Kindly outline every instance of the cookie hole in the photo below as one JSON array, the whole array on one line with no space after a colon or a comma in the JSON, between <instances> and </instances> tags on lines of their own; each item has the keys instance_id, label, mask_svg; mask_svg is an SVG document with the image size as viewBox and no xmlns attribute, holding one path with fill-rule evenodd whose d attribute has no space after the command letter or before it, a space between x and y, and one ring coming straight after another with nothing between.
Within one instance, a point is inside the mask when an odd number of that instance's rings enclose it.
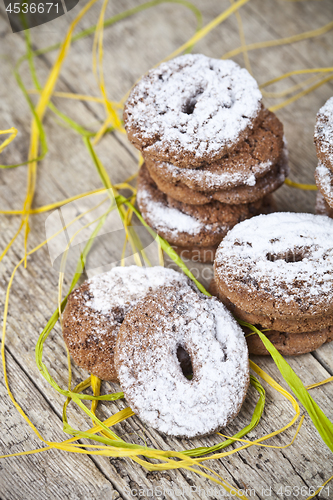
<instances>
[{"instance_id":1,"label":"cookie hole","mask_svg":"<svg viewBox=\"0 0 333 500\"><path fill-rule=\"evenodd\" d=\"M186 378L191 379L193 376L193 369L190 355L189 354L182 346L178 346L176 354L183 374Z\"/></svg>"},{"instance_id":2,"label":"cookie hole","mask_svg":"<svg viewBox=\"0 0 333 500\"><path fill-rule=\"evenodd\" d=\"M266 259L269 261L274 262L278 260L283 260L288 263L293 263L302 261L303 259L307 257L307 252L302 249L296 249L292 250L289 250L286 252L275 254L270 252L266 254Z\"/></svg>"},{"instance_id":3,"label":"cookie hole","mask_svg":"<svg viewBox=\"0 0 333 500\"><path fill-rule=\"evenodd\" d=\"M182 110L182 112L189 115L193 113L199 97L203 94L204 90L202 89L198 89L195 95L189 97L183 105Z\"/></svg>"}]
</instances>

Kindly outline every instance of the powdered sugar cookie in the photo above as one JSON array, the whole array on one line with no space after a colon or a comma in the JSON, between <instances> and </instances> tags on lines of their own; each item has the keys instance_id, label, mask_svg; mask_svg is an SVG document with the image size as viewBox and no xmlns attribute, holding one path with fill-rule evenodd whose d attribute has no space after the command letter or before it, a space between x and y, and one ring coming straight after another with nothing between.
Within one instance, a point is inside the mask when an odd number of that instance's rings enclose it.
<instances>
[{"instance_id":1,"label":"powdered sugar cookie","mask_svg":"<svg viewBox=\"0 0 333 500\"><path fill-rule=\"evenodd\" d=\"M333 315L328 315L300 318L291 317L287 319L283 319L279 317L265 315L260 313L259 311L249 312L236 305L221 292L216 285L214 280L212 280L209 290L211 294L219 298L221 301L235 317L263 329L268 329L274 331L284 332L290 334L308 332L306 333L318 332L325 329L333 327Z\"/></svg>"},{"instance_id":2,"label":"powdered sugar cookie","mask_svg":"<svg viewBox=\"0 0 333 500\"><path fill-rule=\"evenodd\" d=\"M256 179L252 186L246 185L242 185L237 187L224 190L218 190L210 193L193 190L180 182L173 184L157 176L155 171L152 171L151 176L155 182L159 190L169 195L174 199L190 205L204 205L215 200L226 204L237 205L256 202L277 189L283 184L289 173L287 151L283 149L281 157L277 164L271 167L270 171L262 177Z\"/></svg>"},{"instance_id":3,"label":"powdered sugar cookie","mask_svg":"<svg viewBox=\"0 0 333 500\"><path fill-rule=\"evenodd\" d=\"M109 272L97 276L85 282L69 295L63 318L63 335L70 353L77 364L91 373L105 380L117 380L113 359L114 355L114 349L119 329L127 313L142 297L154 292L160 287L169 284L175 286L192 286L190 280L173 270L161 267L143 268L134 266L116 267Z\"/></svg>"},{"instance_id":4,"label":"powdered sugar cookie","mask_svg":"<svg viewBox=\"0 0 333 500\"><path fill-rule=\"evenodd\" d=\"M267 215L261 215L240 223L231 230L218 247L215 260L215 278L218 288L232 303L243 310L283 319L300 319L330 315L333 313L333 221L327 217L309 214L289 213L276 213Z\"/></svg>"},{"instance_id":5,"label":"powdered sugar cookie","mask_svg":"<svg viewBox=\"0 0 333 500\"><path fill-rule=\"evenodd\" d=\"M137 304L126 317L120 329L115 352L115 363L119 381L127 401L135 413L147 424L168 435L190 438L210 434L227 425L238 413L245 397L249 382L248 352L243 332L226 308L216 299L206 297L193 291L187 287L177 289L166 287L154 294ZM190 356L194 377L189 381L183 374L177 354L180 347Z\"/></svg>"},{"instance_id":6,"label":"powdered sugar cookie","mask_svg":"<svg viewBox=\"0 0 333 500\"><path fill-rule=\"evenodd\" d=\"M132 90L124 107L124 121L129 140L147 157L170 162L181 167L192 168L218 160L229 151L233 150L241 140L245 140L262 119L262 96L256 82L246 69L241 68L231 60L217 60L198 54L187 54L161 64L147 73Z\"/></svg>"},{"instance_id":7,"label":"powdered sugar cookie","mask_svg":"<svg viewBox=\"0 0 333 500\"><path fill-rule=\"evenodd\" d=\"M276 116L266 109L263 114L263 121L256 129L252 131L247 140L241 143L235 151L226 155L215 163L205 165L194 169L186 168L180 168L168 162L155 161L150 159L146 159L146 165L153 179L158 178L174 185L185 186L192 190L207 193L211 193L217 190L225 190L242 186L255 186L257 179L269 173L280 158L283 146L283 126Z\"/></svg>"},{"instance_id":8,"label":"powdered sugar cookie","mask_svg":"<svg viewBox=\"0 0 333 500\"><path fill-rule=\"evenodd\" d=\"M303 354L314 351L324 344L333 341L333 316L317 318L318 317L293 320L283 320L261 315L254 313L247 313L236 306L228 299L224 296L218 288L213 278L209 287L209 292L220 299L223 303L234 316L255 326L260 330L264 329L264 333L281 354L293 356ZM258 335L254 333L247 327L242 327L245 334L248 347L250 354L261 355L269 355L269 353Z\"/></svg>"},{"instance_id":9,"label":"powdered sugar cookie","mask_svg":"<svg viewBox=\"0 0 333 500\"><path fill-rule=\"evenodd\" d=\"M326 167L323 163L319 162L315 172L315 177L317 186L330 208L333 208L333 171Z\"/></svg>"},{"instance_id":10,"label":"powdered sugar cookie","mask_svg":"<svg viewBox=\"0 0 333 500\"><path fill-rule=\"evenodd\" d=\"M280 353L287 356L295 356L312 352L320 347L324 344L333 341L333 327L314 332L292 333L294 334L284 332L272 331L265 332L265 334ZM257 355L270 355L258 335L254 334L246 337L249 353ZM250 329L244 328L245 333L251 333Z\"/></svg>"},{"instance_id":11,"label":"powdered sugar cookie","mask_svg":"<svg viewBox=\"0 0 333 500\"><path fill-rule=\"evenodd\" d=\"M316 146L317 154L318 158L325 166L333 171L333 96L320 109L317 115L316 126L315 124L314 141Z\"/></svg>"},{"instance_id":12,"label":"powdered sugar cookie","mask_svg":"<svg viewBox=\"0 0 333 500\"><path fill-rule=\"evenodd\" d=\"M186 205L167 196L157 188L144 164L140 170L138 179L137 200L138 205L144 219L156 232L170 242L179 246L200 246L204 247L217 245L230 228L242 220L257 214L260 210L262 203L232 206L222 204L216 201L204 206Z\"/></svg>"},{"instance_id":13,"label":"powdered sugar cookie","mask_svg":"<svg viewBox=\"0 0 333 500\"><path fill-rule=\"evenodd\" d=\"M316 214L321 215L326 215L332 218L333 218L333 208L330 208L329 206L326 202L324 197L323 196L320 191L317 192L316 201Z\"/></svg>"}]
</instances>

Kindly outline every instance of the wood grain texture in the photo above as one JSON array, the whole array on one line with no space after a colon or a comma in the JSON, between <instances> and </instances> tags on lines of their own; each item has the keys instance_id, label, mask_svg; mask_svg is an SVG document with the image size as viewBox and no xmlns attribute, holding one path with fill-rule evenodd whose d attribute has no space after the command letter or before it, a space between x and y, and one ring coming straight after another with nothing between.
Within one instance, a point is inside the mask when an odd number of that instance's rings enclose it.
<instances>
[{"instance_id":1,"label":"wood grain texture","mask_svg":"<svg viewBox=\"0 0 333 500\"><path fill-rule=\"evenodd\" d=\"M141 497L174 499L220 498L224 490L208 493L214 483L186 471L148 472L128 459L109 459L102 457L77 457L54 451L30 457L3 460L0 464L0 499L89 498L133 498L132 490L143 490ZM28 269L19 268L12 290L8 323L7 355L11 385L17 398L34 422L48 439L66 439L61 430L62 399L40 375L36 367L34 348L38 335L56 307L58 274L50 265L46 247L28 259ZM117 23L105 32L105 75L110 99L120 99L142 74L165 57L191 36L195 28L195 17L181 5L164 4ZM272 486L270 498L282 498L277 494L279 486L318 487L332 474L332 456L321 441L308 416L293 446L282 450L254 447L222 459L206 464L237 488L256 490L250 498L265 499L265 488ZM52 113L47 113L45 120L49 151L47 158L39 164L35 207L69 197L101 186L99 178L79 136L61 125ZM324 25L332 18L333 9L331 0L296 2L251 0L241 11L247 43L288 36ZM0 129L16 126L19 130L18 138L1 154L1 164L26 160L29 143L30 112L12 74L13 64L25 51L23 36L11 34L1 6L0 35L1 84L0 89ZM290 152L291 178L300 182L312 182L316 159L312 136L316 112L332 93L333 85L327 84L305 98L278 112L284 124ZM260 83L294 69L329 66L328 53L333 41L332 31L321 37L292 45L251 52L249 56L254 75ZM57 90L99 95L91 68L91 37L73 45L60 77ZM114 183L122 181L137 170L137 154L123 135L116 133L105 137L96 148ZM134 417L114 427L116 432L130 442L175 450L218 443L221 438L217 436L189 441L163 437ZM10 403L1 385L1 433L0 445L2 454L41 446ZM321 347L316 353L287 360L306 385L317 382L333 373L333 344ZM199 43L194 50L218 58L240 44L236 20L234 15ZM291 405L278 394L264 384L267 390L267 405L261 423L247 438L254 439L286 424L293 416ZM26 166L12 171L0 171L0 209L19 209L25 196ZM68 384L66 355L59 324L46 342L44 357L51 374L63 388ZM61 110L89 129L96 129L105 116L101 105L53 99ZM64 17L32 31L34 47L40 48L63 39L68 22L78 13L78 7ZM279 210L314 211L314 193L290 189L284 185L277 194ZM13 267L22 256L23 240L21 236L0 265L0 304L3 305L6 287ZM248 423L256 401L255 391L251 389L239 416L224 432L231 435ZM0 253L15 233L20 222L18 217L0 216ZM230 5L228 1L201 0L194 3L202 10L205 24ZM32 217L29 244L31 249L45 238L45 222L47 214ZM311 390L314 398L332 420L332 385ZM93 250L90 273L103 264L103 253L116 245L111 236ZM55 58L54 51L35 61L42 84ZM68 413L71 425L82 430L91 426L85 415L70 406ZM126 406L125 400L101 405L98 410L99 418L105 418ZM266 358L252 358L266 371L286 387L273 362ZM107 17L143 2L126 0L108 5ZM190 265L204 284L210 281L211 266ZM283 435L270 439L269 444L282 445L290 441L295 429L290 429ZM99 3L83 22L81 27L88 27L98 19ZM73 385L87 375L73 366ZM27 86L32 87L27 64L23 64L22 75ZM294 78L280 86L278 90L301 80ZM103 384L103 392L114 390L114 386ZM319 498L330 499L329 493L325 490ZM243 65L242 55L234 59ZM270 105L277 103L271 99L265 102Z\"/></svg>"}]
</instances>

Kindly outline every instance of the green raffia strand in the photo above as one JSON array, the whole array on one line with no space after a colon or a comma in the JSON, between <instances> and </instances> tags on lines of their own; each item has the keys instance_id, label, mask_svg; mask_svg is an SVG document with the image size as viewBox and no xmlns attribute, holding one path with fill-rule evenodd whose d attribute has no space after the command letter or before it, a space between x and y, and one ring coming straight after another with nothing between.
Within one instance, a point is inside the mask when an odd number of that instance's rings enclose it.
<instances>
[{"instance_id":1,"label":"green raffia strand","mask_svg":"<svg viewBox=\"0 0 333 500\"><path fill-rule=\"evenodd\" d=\"M82 136L85 137L91 138L96 136L98 132L92 132L84 128L72 119L59 110L51 101L48 106L53 112L56 115L60 118L72 129ZM114 131L115 129L114 127L110 127L105 130L105 133L109 133Z\"/></svg>"},{"instance_id":2,"label":"green raffia strand","mask_svg":"<svg viewBox=\"0 0 333 500\"><path fill-rule=\"evenodd\" d=\"M188 455L192 457L201 456L203 452L204 454L209 453L213 453L225 448L231 444L235 443L235 439L239 439L246 435L258 425L262 415L264 409L265 403L265 390L257 379L252 375L250 375L250 382L252 386L256 389L259 395L259 399L254 410L250 424L249 424L233 436L233 439L228 439L225 441L209 448L209 452L207 450L208 448L202 447L189 450L181 452L185 455Z\"/></svg>"},{"instance_id":3,"label":"green raffia strand","mask_svg":"<svg viewBox=\"0 0 333 500\"><path fill-rule=\"evenodd\" d=\"M120 204L126 204L136 215L143 225L160 245L163 250L166 251L169 256L196 285L201 292L208 296L211 296L202 285L194 276L180 257L166 240L157 234L143 219L140 212L136 209L132 203L128 201L123 195L117 195L115 198L118 206ZM83 140L91 156L102 181L106 189L112 189L112 184L105 168L99 159L88 137L84 137ZM123 221L123 216L119 210L119 212Z\"/></svg>"},{"instance_id":4,"label":"green raffia strand","mask_svg":"<svg viewBox=\"0 0 333 500\"><path fill-rule=\"evenodd\" d=\"M333 452L333 425L307 392L299 378L280 354L266 337L252 325L239 320L239 323L257 333L272 356L283 377L304 406L308 412L322 438ZM91 396L78 394L73 391L63 391L49 374L46 367L42 361L43 344L60 316L57 310L52 316L42 333L36 345L36 359L37 365L42 374L56 390L67 397L67 404L72 399L90 416L96 421L98 420L81 401L81 399L98 400L110 400L122 397L122 393L104 396ZM146 224L138 210L120 194L116 199L118 205L124 203L132 210L154 238L158 241L161 247L189 278L193 280L201 291L207 295L210 295L196 279L168 242L159 236ZM82 136L93 159L105 187L112 189L110 180L103 166L99 161L88 138L93 135L61 112L55 112ZM191 3L180 0L156 0L117 15L105 21L104 26L109 26L120 20L141 10L163 3L176 3L185 5L191 9L196 15L198 23L198 29L201 24L201 13ZM258 423L262 412L264 403L262 398L264 393L261 384L256 380L256 387L260 395L257 405L250 424L233 437L242 437ZM68 294L74 288L81 274L85 259L96 235L104 221L100 222L82 254ZM43 128L35 112L34 107L19 75L16 70L16 78L27 100L38 125L42 144L44 148L43 154L47 151L47 147ZM30 42L26 57L21 58L18 65L22 63L24 59L28 59L34 83L39 84L32 62L34 57L58 48L60 44L38 51L32 52ZM64 417L64 429L72 434L92 439L91 435L71 428ZM94 33L95 26L74 36L72 42ZM197 448L193 450L188 450L182 453L187 454L192 453L198 457L202 453L209 453L208 449ZM229 445L234 440L229 440L210 448L212 452ZM115 446L115 442L104 437L94 436L96 440ZM2 168L12 168L29 163L27 162L18 165L8 166L0 166ZM63 311L67 301L67 295L60 305ZM133 446L122 442L121 446L131 447ZM100 427L105 428L103 423L99 422ZM251 377L252 386L255 382ZM110 433L110 429L104 428ZM43 156L35 160L40 160ZM138 449L137 444L134 449Z\"/></svg>"},{"instance_id":5,"label":"green raffia strand","mask_svg":"<svg viewBox=\"0 0 333 500\"><path fill-rule=\"evenodd\" d=\"M197 26L196 31L200 30L202 26L202 13L196 6L189 2L185 0L152 0L141 5L130 9L120 13L108 19L104 23L104 28L112 25L122 20L135 14L155 6L166 3L170 3L182 5L186 7L193 12L197 20ZM72 37L72 42L75 42L81 39L93 34L96 29L96 25L82 31L76 35ZM58 43L43 49L37 50L33 52L33 57L39 56L52 51L59 49L62 43Z\"/></svg>"},{"instance_id":6,"label":"green raffia strand","mask_svg":"<svg viewBox=\"0 0 333 500\"><path fill-rule=\"evenodd\" d=\"M36 113L35 108L29 96L21 78L18 71L18 66L17 64L14 73L15 77L20 88L23 94L26 99L36 122L39 131L41 146L41 154L37 158L23 162L18 164L8 165L0 165L0 169L10 169L19 167L33 162L37 162L42 160L46 155L48 151L46 137L43 126L37 114ZM23 59L21 57L20 61Z\"/></svg>"},{"instance_id":7,"label":"green raffia strand","mask_svg":"<svg viewBox=\"0 0 333 500\"><path fill-rule=\"evenodd\" d=\"M113 192L113 187L110 179L105 168L102 163L99 159L88 137L84 136L86 137L83 137L83 141L86 146L95 166L104 186L107 190L112 190Z\"/></svg>"},{"instance_id":8,"label":"green raffia strand","mask_svg":"<svg viewBox=\"0 0 333 500\"><path fill-rule=\"evenodd\" d=\"M181 258L167 241L156 233L144 220L139 211L135 208L133 204L125 199L121 194L116 197L117 202L124 203L133 211L140 221L146 228L153 237L159 244L161 247L183 272L187 276L195 283L197 287L201 292L207 296L211 296L203 286L194 276L188 268Z\"/></svg>"},{"instance_id":9,"label":"green raffia strand","mask_svg":"<svg viewBox=\"0 0 333 500\"><path fill-rule=\"evenodd\" d=\"M258 425L264 409L265 401L265 392L261 384L255 377L251 375L250 380L252 386L258 391L259 399L254 410L250 423L240 431L235 434L232 439L228 439L216 445L209 447L203 447L180 451L174 453L179 453L185 456L194 457L201 457L223 449L234 443L238 439L249 433L254 428ZM129 444L123 441L107 427L103 426L107 432L117 439L118 443L111 439L82 431L76 430L68 425L66 414L64 410L63 416L64 422L64 432L80 437L100 442L111 446L126 448L155 451L159 451L152 448L144 447L140 445L135 445ZM96 416L89 411L89 416L100 425L103 424L96 417ZM88 414L86 411L87 407L83 406L81 401L80 407ZM67 407L67 400L63 408Z\"/></svg>"},{"instance_id":10,"label":"green raffia strand","mask_svg":"<svg viewBox=\"0 0 333 500\"><path fill-rule=\"evenodd\" d=\"M49 102L48 106L50 110L65 122L74 130L82 136L93 137L97 134L87 130L72 119L59 110L52 102ZM27 57L31 74L32 79L36 89L40 91L43 90L39 82L36 71L33 59L33 54L30 34L30 30L25 30L25 38L27 50ZM106 132L111 132L115 129L111 127L106 130ZM27 93L24 95L28 95Z\"/></svg>"},{"instance_id":11,"label":"green raffia strand","mask_svg":"<svg viewBox=\"0 0 333 500\"><path fill-rule=\"evenodd\" d=\"M26 165L35 161L40 161L44 158L48 151L45 133L42 124L35 112L34 106L29 96L18 71L21 64L26 60L28 61L32 79L37 90L41 90L36 71L33 62L33 58L46 53L57 49L61 47L61 42L50 47L36 51L32 50L30 35L29 30L25 30L25 36L27 48L27 54L21 57L17 63L14 73L17 81L24 95L35 118L39 130L41 141L42 153L38 158L17 164L11 165L0 165L0 168L5 169L16 168L20 166ZM152 7L165 3L170 3L182 5L186 7L193 12L197 20L196 32L202 27L202 15L200 10L191 3L185 0L153 0L144 4L120 13L106 20L104 24L104 28L110 26L130 16ZM53 103L49 103L48 107L57 115L61 118L73 129L81 135L85 137L93 137L97 134L87 130L56 108ZM93 34L97 26L93 26L72 37L72 42ZM105 132L112 132L114 128L110 127ZM192 50L189 47L188 51Z\"/></svg>"},{"instance_id":12,"label":"green raffia strand","mask_svg":"<svg viewBox=\"0 0 333 500\"><path fill-rule=\"evenodd\" d=\"M42 362L43 352L43 345L59 318L59 310L56 310L51 317L38 339L35 350L36 359L36 363L39 370L44 377L52 386L58 392L67 397L70 397L76 400L79 398L81 399L94 400L109 400L118 399L111 395L102 396L78 395L71 391L61 389L59 385L55 382L48 372L46 365ZM66 305L68 296L77 283L83 271L87 256L90 250L94 240L104 223L109 212L113 209L111 208L102 216L100 221L92 233L81 254L68 293L61 303L61 311L63 311Z\"/></svg>"},{"instance_id":13,"label":"green raffia strand","mask_svg":"<svg viewBox=\"0 0 333 500\"><path fill-rule=\"evenodd\" d=\"M272 357L276 365L284 379L293 392L306 409L310 417L321 437L330 450L333 452L333 424L327 417L305 388L301 380L275 347L263 333L254 326L239 319L238 321L240 325L247 327L257 334Z\"/></svg>"},{"instance_id":14,"label":"green raffia strand","mask_svg":"<svg viewBox=\"0 0 333 500\"><path fill-rule=\"evenodd\" d=\"M119 399L123 397L123 393L116 393L103 396L94 396L78 394L76 388L72 391L61 389L48 372L46 365L42 361L43 349L43 345L59 317L59 311L56 310L43 331L40 336L36 346L36 363L41 373L54 389L59 393L67 397L63 411L63 431L72 435L100 442L115 447L128 448L142 451L148 448L137 445L132 445L123 441L106 426L83 404L82 400L90 400L109 401ZM71 399L92 419L101 426L101 428L113 436L114 440L77 430L71 427L68 423L66 413L66 409ZM174 251L168 242L159 236L146 224L141 215L129 201L125 197L118 195L115 199L118 207L123 204L127 204L130 209L134 211L139 219L147 229L159 242L161 246L170 256L175 262L196 284L201 291L207 295L209 295L201 284L194 277L180 257ZM86 259L94 240L105 221L110 209L102 218L98 225L89 239L80 257L69 291L61 305L61 310L63 311L67 302L68 296L75 286L84 268ZM265 392L258 380L251 376L251 383L259 394L259 400L255 408L250 424L233 436L235 439L242 437L255 427L258 423L260 419L264 408L265 400ZM104 184L107 189L112 189L112 184L103 165L99 160L88 138L84 137L84 141L93 159L99 174ZM214 446L198 448L181 452L186 455L191 455L199 457L208 454L226 447L235 442L232 438ZM154 448L149 450L155 452Z\"/></svg>"}]
</instances>

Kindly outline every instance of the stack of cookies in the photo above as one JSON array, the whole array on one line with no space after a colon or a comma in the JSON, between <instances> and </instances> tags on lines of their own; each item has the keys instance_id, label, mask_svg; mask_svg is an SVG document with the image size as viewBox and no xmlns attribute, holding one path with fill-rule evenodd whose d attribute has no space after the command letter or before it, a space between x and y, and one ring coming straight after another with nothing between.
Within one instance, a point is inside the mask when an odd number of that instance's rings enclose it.
<instances>
[{"instance_id":1,"label":"stack of cookies","mask_svg":"<svg viewBox=\"0 0 333 500\"><path fill-rule=\"evenodd\" d=\"M325 343L333 340L333 220L319 215L277 212L269 215L262 215L242 222L233 228L223 240L217 250L214 266L214 281L211 286L211 293L217 295L220 299L236 317L259 328L283 355L296 355L313 351ZM269 354L264 345L256 334L247 337L249 352L255 354ZM246 327L244 333L252 333Z\"/></svg>"},{"instance_id":2,"label":"stack of cookies","mask_svg":"<svg viewBox=\"0 0 333 500\"><path fill-rule=\"evenodd\" d=\"M315 174L316 183L318 187L319 191L317 196L316 211L318 214L327 215L333 218L333 98L332 96L318 112L315 129L314 138L319 162Z\"/></svg>"},{"instance_id":3,"label":"stack of cookies","mask_svg":"<svg viewBox=\"0 0 333 500\"><path fill-rule=\"evenodd\" d=\"M167 435L190 438L211 434L226 426L238 413L245 398L249 383L249 369L248 352L243 332L233 317L219 301L203 295L187 277L173 270L162 267L115 267L107 273L95 276L70 293L63 317L63 335L69 351L77 364L102 379L118 382L129 405L142 421Z\"/></svg>"},{"instance_id":4,"label":"stack of cookies","mask_svg":"<svg viewBox=\"0 0 333 500\"><path fill-rule=\"evenodd\" d=\"M261 94L256 82L249 73L230 60L215 60L199 54L192 55L188 54L162 64L142 78L132 90L124 108L124 121L129 140L141 151L145 162L139 173L137 201L143 217L154 230L169 241L182 256L201 261L213 261L217 246L228 231L237 223L260 213L266 213L272 210L270 194L283 183L288 173L287 156L283 141L283 126L274 114L263 107Z\"/></svg>"}]
</instances>

